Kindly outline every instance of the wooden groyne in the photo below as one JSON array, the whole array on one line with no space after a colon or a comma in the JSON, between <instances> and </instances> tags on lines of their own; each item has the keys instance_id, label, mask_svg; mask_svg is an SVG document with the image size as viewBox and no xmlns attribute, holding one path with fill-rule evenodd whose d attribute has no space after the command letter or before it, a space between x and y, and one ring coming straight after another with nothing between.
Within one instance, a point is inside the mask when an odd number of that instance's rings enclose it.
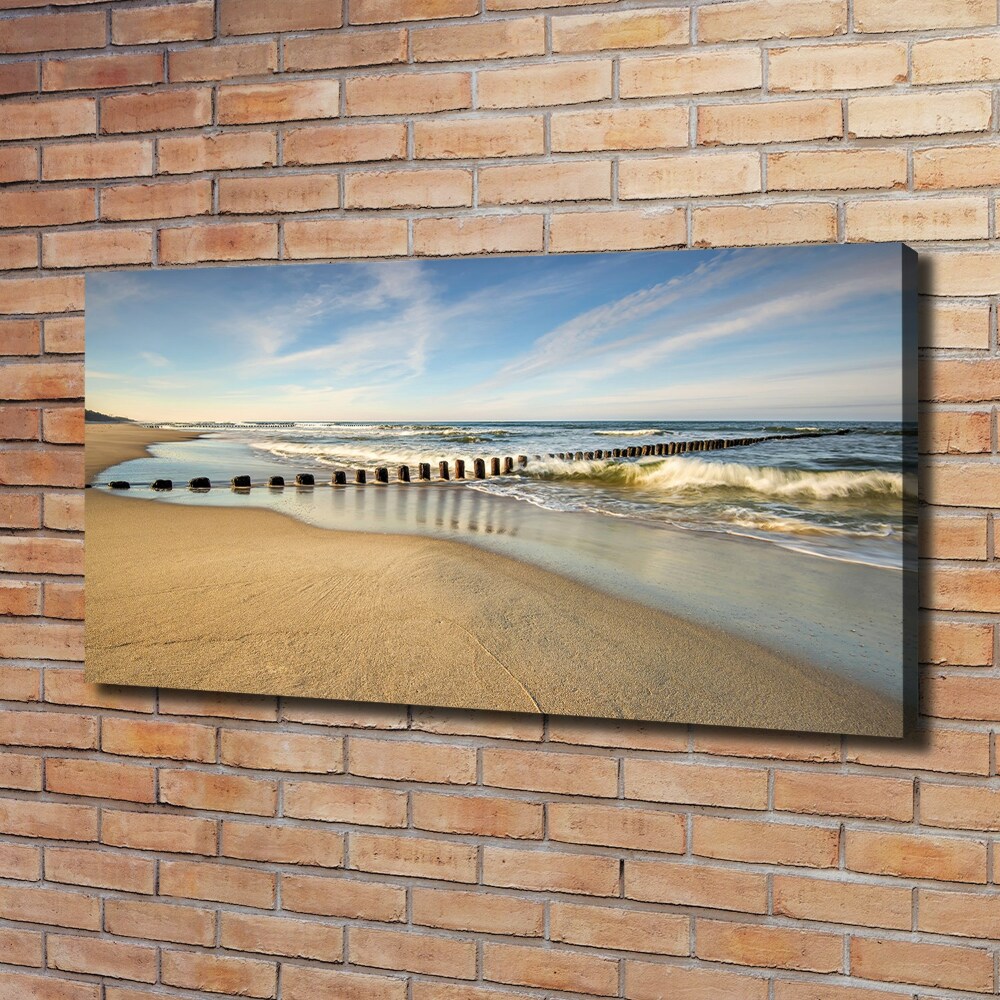
<instances>
[{"instance_id":1,"label":"wooden groyne","mask_svg":"<svg viewBox=\"0 0 1000 1000\"><path fill-rule=\"evenodd\" d=\"M648 457L667 457L750 446L776 441L839 436L850 433L847 429L833 431L803 432L750 437L685 440L605 449L552 452L542 455L495 456L473 459L470 478L465 460L438 461L436 480L432 478L432 462L419 462L412 471L410 465L398 465L393 482L400 484L438 482L460 482L514 474L532 464L547 461L588 461L627 460ZM298 473L294 479L294 487L301 488L328 486L366 485L370 482L367 469L334 470L330 481L317 483L313 473ZM248 474L232 477L230 484L233 490L244 492L256 486L264 486L273 490L286 488L285 478L277 474L256 482ZM132 487L144 487L159 491L171 491L174 485L171 479L157 479L150 483L134 483L118 480L107 483L109 489L127 490ZM388 466L377 466L370 481L377 485L387 485L391 482ZM187 484L188 490L204 491L212 488L213 484L208 477L193 477Z\"/></svg>"}]
</instances>

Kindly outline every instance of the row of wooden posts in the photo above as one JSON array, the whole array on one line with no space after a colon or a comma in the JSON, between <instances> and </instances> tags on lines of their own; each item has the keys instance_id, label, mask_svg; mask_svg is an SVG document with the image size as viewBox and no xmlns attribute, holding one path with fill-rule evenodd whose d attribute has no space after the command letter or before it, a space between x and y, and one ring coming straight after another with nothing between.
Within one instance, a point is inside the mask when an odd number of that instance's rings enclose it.
<instances>
[{"instance_id":1,"label":"row of wooden posts","mask_svg":"<svg viewBox=\"0 0 1000 1000\"><path fill-rule=\"evenodd\" d=\"M829 432L803 432L794 434L773 435L758 437L724 438L668 442L602 450L548 453L547 459L569 461L586 461L655 456L669 456L753 445L775 440L829 436ZM472 478L481 480L491 476L511 474L529 464L528 455L494 457L489 459L477 458L472 463ZM447 460L438 462L438 481L467 480L467 466L464 459L455 459L452 467ZM208 477L194 477L188 483L189 490L204 491L213 487ZM418 463L415 475L416 481L431 482L431 463ZM248 490L254 485L249 475L232 477L231 487L236 490ZM398 465L396 472L396 483L410 483L413 479L410 465ZM299 473L294 480L294 486L309 487L316 485L313 473ZM381 466L374 469L374 483L381 484L389 483L389 467ZM156 492L173 490L173 480L156 478L150 485ZM348 471L337 470L333 474L330 486L348 485ZM368 482L367 469L355 469L352 483L362 486ZM272 475L265 484L272 488L283 488L287 483L282 475ZM112 489L129 489L131 484L126 481L113 481L107 484ZM544 456L535 454L532 461L542 461Z\"/></svg>"}]
</instances>

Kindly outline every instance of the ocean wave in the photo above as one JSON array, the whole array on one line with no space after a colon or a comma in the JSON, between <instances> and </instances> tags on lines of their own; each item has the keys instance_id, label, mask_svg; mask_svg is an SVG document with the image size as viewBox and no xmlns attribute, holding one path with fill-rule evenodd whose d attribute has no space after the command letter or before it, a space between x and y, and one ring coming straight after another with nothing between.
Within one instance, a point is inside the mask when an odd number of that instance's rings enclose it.
<instances>
[{"instance_id":1,"label":"ocean wave","mask_svg":"<svg viewBox=\"0 0 1000 1000\"><path fill-rule=\"evenodd\" d=\"M592 431L595 436L625 437L659 436L674 433L671 431L658 428L648 428L646 429L629 430L623 429L605 429Z\"/></svg>"},{"instance_id":2,"label":"ocean wave","mask_svg":"<svg viewBox=\"0 0 1000 1000\"><path fill-rule=\"evenodd\" d=\"M822 537L851 537L884 538L890 537L893 533L891 526L884 524L870 524L863 527L852 528L822 524L815 521L809 521L743 509L730 509L720 512L720 517L729 525L750 529L787 534Z\"/></svg>"},{"instance_id":3,"label":"ocean wave","mask_svg":"<svg viewBox=\"0 0 1000 1000\"><path fill-rule=\"evenodd\" d=\"M878 470L853 471L849 470L813 471L706 461L690 458L668 458L663 460L633 463L592 461L574 462L548 461L530 466L523 474L545 479L591 480L619 486L636 488L663 497L731 491L749 493L771 498L819 500L878 498L902 498L904 494L903 474Z\"/></svg>"}]
</instances>

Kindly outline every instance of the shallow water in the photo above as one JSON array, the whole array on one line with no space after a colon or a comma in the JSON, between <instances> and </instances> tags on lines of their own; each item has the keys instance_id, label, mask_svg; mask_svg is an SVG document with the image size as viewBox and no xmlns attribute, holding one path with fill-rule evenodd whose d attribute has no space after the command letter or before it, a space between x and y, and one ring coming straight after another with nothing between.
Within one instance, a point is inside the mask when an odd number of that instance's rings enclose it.
<instances>
[{"instance_id":1,"label":"shallow water","mask_svg":"<svg viewBox=\"0 0 1000 1000\"><path fill-rule=\"evenodd\" d=\"M181 488L165 494L138 488L119 494L187 505L264 507L321 527L344 530L418 534L464 542L541 566L599 589L742 635L898 697L901 691L903 573L895 569L822 558L737 535L675 529L667 521L630 516L614 516L578 508L557 510L482 487L504 485L506 477L483 484L427 484L269 489L259 486L244 494L223 487L199 494ZM273 474L293 475L296 467L261 449L251 452L243 442L213 438L152 446L153 457L123 463L98 476L98 483L118 478L140 483L170 476L180 485L193 475L209 473L219 483L238 473L260 478Z\"/></svg>"}]
</instances>

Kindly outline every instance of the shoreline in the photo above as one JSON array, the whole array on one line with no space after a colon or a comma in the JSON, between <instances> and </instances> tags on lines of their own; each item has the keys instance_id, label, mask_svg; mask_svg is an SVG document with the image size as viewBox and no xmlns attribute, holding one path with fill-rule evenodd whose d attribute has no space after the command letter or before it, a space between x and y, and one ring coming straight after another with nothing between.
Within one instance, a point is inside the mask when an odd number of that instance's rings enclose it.
<instances>
[{"instance_id":1,"label":"shoreline","mask_svg":"<svg viewBox=\"0 0 1000 1000\"><path fill-rule=\"evenodd\" d=\"M86 422L85 427L85 482L90 484L97 475L109 468L126 461L150 456L149 445L197 439L202 436L202 431L175 431L167 429L145 428L130 423Z\"/></svg>"},{"instance_id":2,"label":"shoreline","mask_svg":"<svg viewBox=\"0 0 1000 1000\"><path fill-rule=\"evenodd\" d=\"M859 683L719 630L597 590L545 569L456 540L319 528L273 510L194 507L87 492L88 569L87 676L91 681L527 712L884 735L902 734L902 713L897 702ZM104 468L147 453L148 444L196 438L200 432L173 432L106 424L113 431L88 435L88 480ZM346 654L364 650L364 670ZM590 679L601 674L600 692Z\"/></svg>"}]
</instances>

